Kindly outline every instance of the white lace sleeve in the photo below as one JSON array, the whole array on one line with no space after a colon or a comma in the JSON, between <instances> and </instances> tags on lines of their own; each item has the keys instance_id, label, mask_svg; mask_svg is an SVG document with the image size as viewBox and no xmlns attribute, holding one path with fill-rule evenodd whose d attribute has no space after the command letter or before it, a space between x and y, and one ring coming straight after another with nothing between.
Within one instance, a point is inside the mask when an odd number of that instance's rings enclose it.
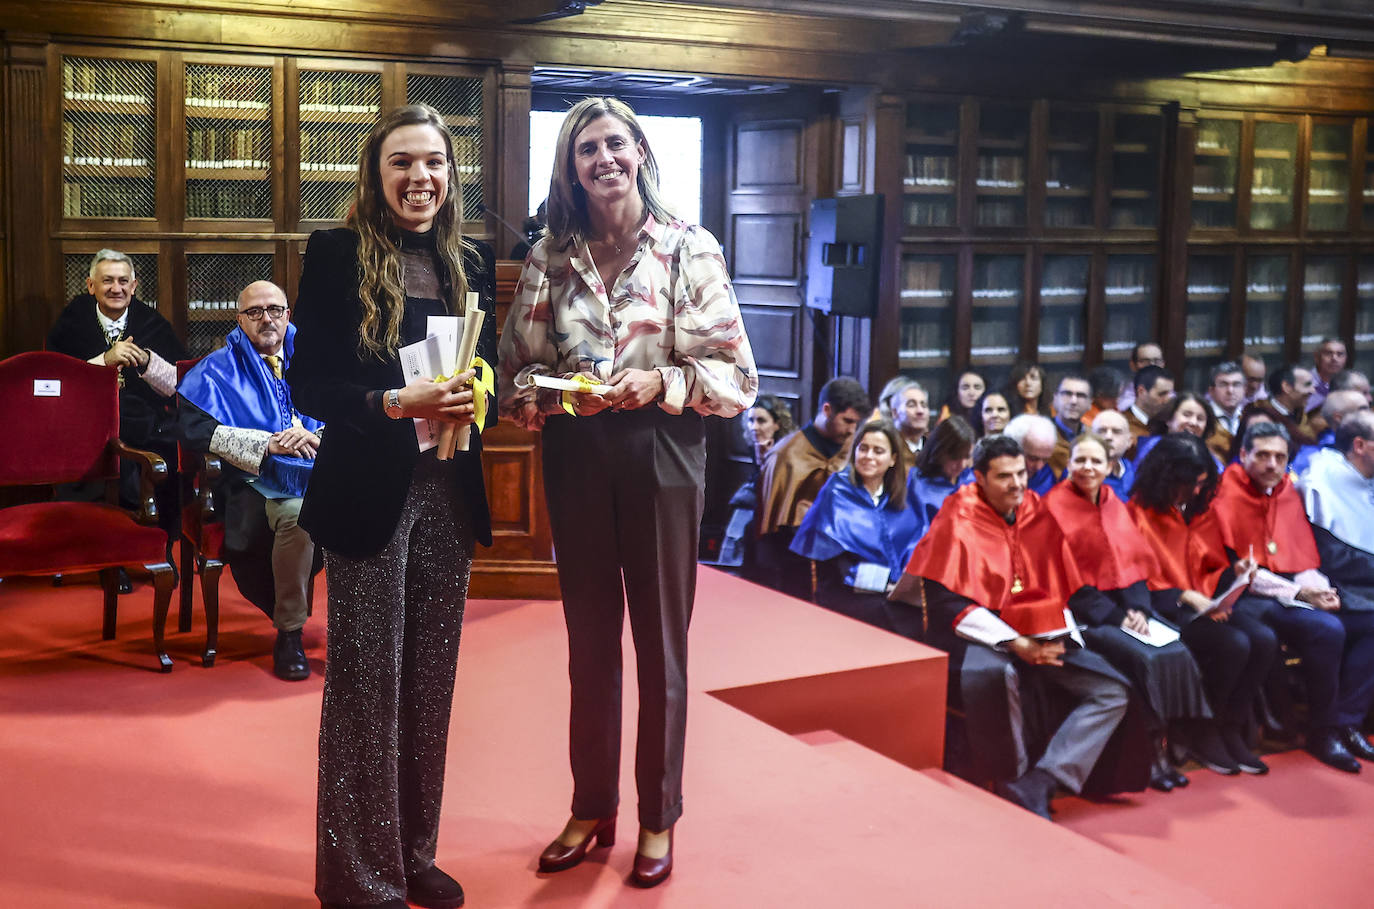
<instances>
[{"instance_id":1,"label":"white lace sleeve","mask_svg":"<svg viewBox=\"0 0 1374 909\"><path fill-rule=\"evenodd\" d=\"M240 470L258 476L272 434L264 430L231 427L221 424L215 429L210 442L210 451Z\"/></svg>"}]
</instances>

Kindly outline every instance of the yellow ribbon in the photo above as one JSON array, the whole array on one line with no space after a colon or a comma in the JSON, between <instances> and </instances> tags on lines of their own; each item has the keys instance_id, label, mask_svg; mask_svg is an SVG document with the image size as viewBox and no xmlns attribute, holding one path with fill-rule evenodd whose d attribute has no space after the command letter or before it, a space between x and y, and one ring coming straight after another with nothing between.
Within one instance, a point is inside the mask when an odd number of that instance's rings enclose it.
<instances>
[{"instance_id":1,"label":"yellow ribbon","mask_svg":"<svg viewBox=\"0 0 1374 909\"><path fill-rule=\"evenodd\" d=\"M571 416L577 416L571 395L578 393L591 392L596 384L587 376L583 374L578 374L571 377L570 381L578 386L578 391L562 391L561 400L563 410Z\"/></svg>"},{"instance_id":2,"label":"yellow ribbon","mask_svg":"<svg viewBox=\"0 0 1374 909\"><path fill-rule=\"evenodd\" d=\"M494 369L482 358L476 355L468 367L476 372L470 384L473 390L474 425L479 433L483 430L487 411L489 406L488 395L494 396ZM454 377L441 375L435 377L434 382L444 382Z\"/></svg>"}]
</instances>

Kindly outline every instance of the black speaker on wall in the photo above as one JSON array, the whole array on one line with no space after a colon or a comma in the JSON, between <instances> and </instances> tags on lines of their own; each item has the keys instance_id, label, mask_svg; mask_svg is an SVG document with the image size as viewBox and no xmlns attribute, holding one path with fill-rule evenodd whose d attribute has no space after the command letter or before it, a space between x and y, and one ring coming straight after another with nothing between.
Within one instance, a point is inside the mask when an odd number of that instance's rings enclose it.
<instances>
[{"instance_id":1,"label":"black speaker on wall","mask_svg":"<svg viewBox=\"0 0 1374 909\"><path fill-rule=\"evenodd\" d=\"M808 246L807 306L827 313L868 318L876 315L882 234L883 198L880 194L819 199L812 202L810 213L810 238Z\"/></svg>"}]
</instances>

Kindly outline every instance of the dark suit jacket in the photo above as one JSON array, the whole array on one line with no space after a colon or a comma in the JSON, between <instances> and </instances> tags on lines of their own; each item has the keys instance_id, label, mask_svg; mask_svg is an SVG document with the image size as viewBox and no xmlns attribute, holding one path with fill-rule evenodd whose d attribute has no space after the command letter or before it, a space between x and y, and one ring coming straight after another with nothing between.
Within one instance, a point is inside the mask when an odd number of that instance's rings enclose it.
<instances>
[{"instance_id":1,"label":"dark suit jacket","mask_svg":"<svg viewBox=\"0 0 1374 909\"><path fill-rule=\"evenodd\" d=\"M412 421L390 419L368 393L405 385L398 355L393 354L383 359L358 353L361 313L356 233L346 227L313 233L308 244L293 319L297 327L294 358L286 375L296 406L330 426L320 446L299 521L321 547L353 559L375 555L393 536L419 454ZM482 471L480 434L473 430L469 452L457 452L451 463L467 503L455 503L455 511L465 511L478 541L491 546L490 520ZM476 352L492 366L496 367L495 266L491 248L481 244L464 259L470 288L480 294L480 307L487 313ZM488 427L496 422L494 403L487 415Z\"/></svg>"}]
</instances>

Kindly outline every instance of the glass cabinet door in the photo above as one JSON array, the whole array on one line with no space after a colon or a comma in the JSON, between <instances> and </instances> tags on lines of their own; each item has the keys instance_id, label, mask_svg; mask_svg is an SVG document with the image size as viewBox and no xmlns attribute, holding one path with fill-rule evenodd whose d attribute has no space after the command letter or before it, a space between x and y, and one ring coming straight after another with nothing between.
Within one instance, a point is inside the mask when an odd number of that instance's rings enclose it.
<instances>
[{"instance_id":1,"label":"glass cabinet door","mask_svg":"<svg viewBox=\"0 0 1374 909\"><path fill-rule=\"evenodd\" d=\"M1192 207L1194 228L1231 229L1236 226L1236 199L1241 121L1200 117L1197 123L1194 156Z\"/></svg>"},{"instance_id":2,"label":"glass cabinet door","mask_svg":"<svg viewBox=\"0 0 1374 909\"><path fill-rule=\"evenodd\" d=\"M1124 229L1156 227L1159 204L1158 187L1161 119L1158 115L1118 113L1115 117L1113 128L1111 195L1109 210L1109 223L1112 228Z\"/></svg>"},{"instance_id":3,"label":"glass cabinet door","mask_svg":"<svg viewBox=\"0 0 1374 909\"><path fill-rule=\"evenodd\" d=\"M63 99L62 104L62 173L63 215L68 218L152 219L157 217L156 190L157 129L156 124L157 65L155 61L66 56L62 60Z\"/></svg>"},{"instance_id":4,"label":"glass cabinet door","mask_svg":"<svg viewBox=\"0 0 1374 909\"><path fill-rule=\"evenodd\" d=\"M1155 256L1150 254L1122 254L1109 256L1107 260L1104 292L1105 300L1105 317L1103 348L1104 362L1128 372L1129 355L1135 344L1155 338L1155 294L1154 284L1156 268Z\"/></svg>"},{"instance_id":5,"label":"glass cabinet door","mask_svg":"<svg viewBox=\"0 0 1374 909\"><path fill-rule=\"evenodd\" d=\"M1251 176L1250 228L1257 230L1289 230L1293 224L1298 126L1296 122L1259 120L1255 124L1253 156L1254 160Z\"/></svg>"},{"instance_id":6,"label":"glass cabinet door","mask_svg":"<svg viewBox=\"0 0 1374 909\"><path fill-rule=\"evenodd\" d=\"M380 112L382 83L380 72L301 70L299 74L299 114L300 220L342 220L352 199L361 147Z\"/></svg>"},{"instance_id":7,"label":"glass cabinet door","mask_svg":"<svg viewBox=\"0 0 1374 909\"><path fill-rule=\"evenodd\" d=\"M1307 227L1312 230L1334 231L1345 229L1348 223L1350 178L1350 155L1353 127L1349 124L1314 123L1312 131L1308 194Z\"/></svg>"},{"instance_id":8,"label":"glass cabinet door","mask_svg":"<svg viewBox=\"0 0 1374 909\"><path fill-rule=\"evenodd\" d=\"M1040 297L1038 348L1038 360L1043 364L1078 364L1083 358L1090 255L1046 255L1043 261Z\"/></svg>"},{"instance_id":9,"label":"glass cabinet door","mask_svg":"<svg viewBox=\"0 0 1374 909\"><path fill-rule=\"evenodd\" d=\"M271 169L272 151L272 69L267 66L251 66L187 63L185 70L186 189L186 217L193 219L272 219L273 213Z\"/></svg>"},{"instance_id":10,"label":"glass cabinet door","mask_svg":"<svg viewBox=\"0 0 1374 909\"><path fill-rule=\"evenodd\" d=\"M406 77L406 97L408 103L424 103L434 108L443 118L453 137L455 165L460 180L463 197L463 216L466 221L481 221L481 209L484 199L483 81L478 77L409 73Z\"/></svg>"},{"instance_id":11,"label":"glass cabinet door","mask_svg":"<svg viewBox=\"0 0 1374 909\"><path fill-rule=\"evenodd\" d=\"M1301 343L1304 352L1309 351L1326 337L1340 337L1340 320L1347 258L1335 256L1311 256L1306 259L1304 272L1301 333Z\"/></svg>"},{"instance_id":12,"label":"glass cabinet door","mask_svg":"<svg viewBox=\"0 0 1374 909\"><path fill-rule=\"evenodd\" d=\"M1285 317L1289 286L1289 257L1285 255L1255 255L1248 258L1246 276L1246 311L1244 344L1247 351L1262 356L1272 365L1274 358L1281 353L1285 332Z\"/></svg>"},{"instance_id":13,"label":"glass cabinet door","mask_svg":"<svg viewBox=\"0 0 1374 909\"><path fill-rule=\"evenodd\" d=\"M1367 377L1374 374L1374 255L1366 255L1359 259L1357 267L1357 285L1354 348L1351 352L1351 360L1353 367L1362 371Z\"/></svg>"},{"instance_id":14,"label":"glass cabinet door","mask_svg":"<svg viewBox=\"0 0 1374 909\"><path fill-rule=\"evenodd\" d=\"M1098 119L1096 112L1052 107L1049 113L1049 126L1045 191L1044 225L1049 228L1091 228L1094 224L1094 194L1096 182Z\"/></svg>"},{"instance_id":15,"label":"glass cabinet door","mask_svg":"<svg viewBox=\"0 0 1374 909\"><path fill-rule=\"evenodd\" d=\"M899 367L902 373L918 380L925 386L932 402L943 400L951 361L951 345L957 259L954 255L909 254L903 257L899 351Z\"/></svg>"},{"instance_id":16,"label":"glass cabinet door","mask_svg":"<svg viewBox=\"0 0 1374 909\"><path fill-rule=\"evenodd\" d=\"M273 255L269 253L188 253L186 257L187 291L187 347L192 357L199 357L223 346L225 337L237 324L237 299L240 291L252 282L273 279Z\"/></svg>"},{"instance_id":17,"label":"glass cabinet door","mask_svg":"<svg viewBox=\"0 0 1374 909\"><path fill-rule=\"evenodd\" d=\"M974 366L1010 366L1020 348L1021 310L1024 300L1024 257L1020 255L979 254L974 256L974 274L971 292L972 306L970 363Z\"/></svg>"},{"instance_id":18,"label":"glass cabinet door","mask_svg":"<svg viewBox=\"0 0 1374 909\"><path fill-rule=\"evenodd\" d=\"M912 102L907 109L903 215L907 228L948 227L957 223L959 108L958 102L945 102Z\"/></svg>"},{"instance_id":19,"label":"glass cabinet door","mask_svg":"<svg viewBox=\"0 0 1374 909\"><path fill-rule=\"evenodd\" d=\"M1188 268L1186 331L1185 338L1186 362L1183 388L1198 389L1206 388L1209 371L1224 357L1229 333L1233 260L1231 255L1194 254L1189 257Z\"/></svg>"},{"instance_id":20,"label":"glass cabinet door","mask_svg":"<svg viewBox=\"0 0 1374 909\"><path fill-rule=\"evenodd\" d=\"M986 103L981 106L977 144L977 171L975 185L976 225L983 227L1003 227L1022 226L1026 224L1025 188L1027 148L1029 129L1029 110L1027 106Z\"/></svg>"}]
</instances>

